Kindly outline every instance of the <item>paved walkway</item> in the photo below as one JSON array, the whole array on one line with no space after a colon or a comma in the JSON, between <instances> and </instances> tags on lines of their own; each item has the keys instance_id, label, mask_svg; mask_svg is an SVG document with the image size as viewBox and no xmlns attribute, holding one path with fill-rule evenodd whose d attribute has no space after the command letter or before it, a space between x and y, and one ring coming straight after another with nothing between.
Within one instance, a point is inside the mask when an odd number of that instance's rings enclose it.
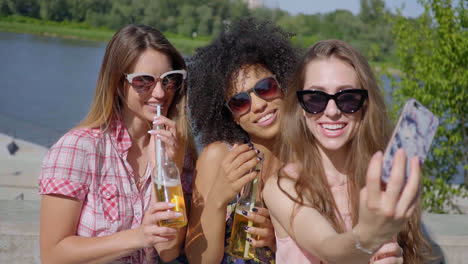
<instances>
[{"instance_id":1,"label":"paved walkway","mask_svg":"<svg viewBox=\"0 0 468 264\"><path fill-rule=\"evenodd\" d=\"M12 200L16 199L33 200L38 200L41 198L38 194L38 178L40 171L42 160L47 151L45 147L19 139L14 140L20 149L13 155L10 155L7 147L13 140L11 137L4 134L0 134L0 200Z\"/></svg>"}]
</instances>

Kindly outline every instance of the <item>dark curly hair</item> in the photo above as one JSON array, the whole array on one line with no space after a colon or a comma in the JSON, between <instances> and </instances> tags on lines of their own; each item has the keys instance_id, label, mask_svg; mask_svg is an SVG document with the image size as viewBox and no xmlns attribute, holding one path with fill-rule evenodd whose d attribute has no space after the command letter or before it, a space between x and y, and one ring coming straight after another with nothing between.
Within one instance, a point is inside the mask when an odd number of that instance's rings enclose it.
<instances>
[{"instance_id":1,"label":"dark curly hair","mask_svg":"<svg viewBox=\"0 0 468 264\"><path fill-rule=\"evenodd\" d=\"M288 82L297 65L300 51L292 45L289 39L294 35L284 31L269 20L259 20L250 17L241 19L233 23L231 27L224 31L208 45L198 49L195 55L189 59L188 66L189 73L188 82L188 104L192 120L193 131L200 139L203 146L216 141L224 141L229 143L248 142L248 135L242 128L235 123L231 113L225 105L227 96L232 94L233 83L243 65L260 64L273 73L279 82L284 92Z\"/></svg>"}]
</instances>

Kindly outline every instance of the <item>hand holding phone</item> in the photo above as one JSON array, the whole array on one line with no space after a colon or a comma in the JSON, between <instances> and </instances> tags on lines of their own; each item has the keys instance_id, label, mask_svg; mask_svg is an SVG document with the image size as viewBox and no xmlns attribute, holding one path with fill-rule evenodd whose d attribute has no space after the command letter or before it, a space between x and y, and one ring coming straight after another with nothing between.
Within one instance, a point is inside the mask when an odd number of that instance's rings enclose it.
<instances>
[{"instance_id":1,"label":"hand holding phone","mask_svg":"<svg viewBox=\"0 0 468 264\"><path fill-rule=\"evenodd\" d=\"M390 177L390 173L392 168L394 156L397 150L401 148L405 150L407 157L407 161L405 181L406 182L410 169L410 158L417 155L422 165L430 148L432 141L437 129L439 122L438 118L429 110L416 100L411 97L405 104L399 118L389 143L384 153L383 162L382 181L387 183Z\"/></svg>"}]
</instances>

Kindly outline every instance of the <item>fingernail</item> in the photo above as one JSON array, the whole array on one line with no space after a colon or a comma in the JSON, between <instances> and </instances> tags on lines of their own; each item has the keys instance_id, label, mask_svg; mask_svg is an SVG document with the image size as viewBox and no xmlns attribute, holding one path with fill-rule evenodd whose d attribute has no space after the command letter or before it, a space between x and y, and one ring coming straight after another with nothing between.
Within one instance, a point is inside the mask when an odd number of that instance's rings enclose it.
<instances>
[{"instance_id":1,"label":"fingernail","mask_svg":"<svg viewBox=\"0 0 468 264\"><path fill-rule=\"evenodd\" d=\"M177 205L173 203L168 203L168 206L170 207L174 207Z\"/></svg>"},{"instance_id":2,"label":"fingernail","mask_svg":"<svg viewBox=\"0 0 468 264\"><path fill-rule=\"evenodd\" d=\"M244 210L242 210L242 214L246 216L247 216L248 212Z\"/></svg>"},{"instance_id":3,"label":"fingernail","mask_svg":"<svg viewBox=\"0 0 468 264\"><path fill-rule=\"evenodd\" d=\"M248 226L244 226L244 230L246 231L250 228Z\"/></svg>"},{"instance_id":4,"label":"fingernail","mask_svg":"<svg viewBox=\"0 0 468 264\"><path fill-rule=\"evenodd\" d=\"M245 239L249 242L251 242L253 241L249 238Z\"/></svg>"},{"instance_id":5,"label":"fingernail","mask_svg":"<svg viewBox=\"0 0 468 264\"><path fill-rule=\"evenodd\" d=\"M258 209L254 207L252 210L254 212L258 212Z\"/></svg>"},{"instance_id":6,"label":"fingernail","mask_svg":"<svg viewBox=\"0 0 468 264\"><path fill-rule=\"evenodd\" d=\"M176 212L173 214L177 217L183 216L182 215L182 213L178 212Z\"/></svg>"},{"instance_id":7,"label":"fingernail","mask_svg":"<svg viewBox=\"0 0 468 264\"><path fill-rule=\"evenodd\" d=\"M153 131L154 130L149 130L148 132L150 135Z\"/></svg>"},{"instance_id":8,"label":"fingernail","mask_svg":"<svg viewBox=\"0 0 468 264\"><path fill-rule=\"evenodd\" d=\"M260 151L257 149L255 149L255 152L258 154L260 154Z\"/></svg>"}]
</instances>

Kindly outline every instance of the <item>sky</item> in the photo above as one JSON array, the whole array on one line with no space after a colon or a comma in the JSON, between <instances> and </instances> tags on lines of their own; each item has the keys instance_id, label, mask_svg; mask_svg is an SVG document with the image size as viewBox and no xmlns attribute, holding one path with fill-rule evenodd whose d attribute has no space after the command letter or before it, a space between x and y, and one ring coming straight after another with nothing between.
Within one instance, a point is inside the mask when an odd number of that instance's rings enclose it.
<instances>
[{"instance_id":1,"label":"sky","mask_svg":"<svg viewBox=\"0 0 468 264\"><path fill-rule=\"evenodd\" d=\"M351 11L355 15L359 13L360 5L360 0L264 0L265 4L270 7L278 7L283 10L288 11L290 14L295 15L299 13L309 14L322 13L327 13L339 9L343 9ZM398 7L399 9L405 3L405 7L402 12L404 16L412 17L416 17L424 12L424 8L419 4L417 0L385 0L386 7L393 11Z\"/></svg>"}]
</instances>

